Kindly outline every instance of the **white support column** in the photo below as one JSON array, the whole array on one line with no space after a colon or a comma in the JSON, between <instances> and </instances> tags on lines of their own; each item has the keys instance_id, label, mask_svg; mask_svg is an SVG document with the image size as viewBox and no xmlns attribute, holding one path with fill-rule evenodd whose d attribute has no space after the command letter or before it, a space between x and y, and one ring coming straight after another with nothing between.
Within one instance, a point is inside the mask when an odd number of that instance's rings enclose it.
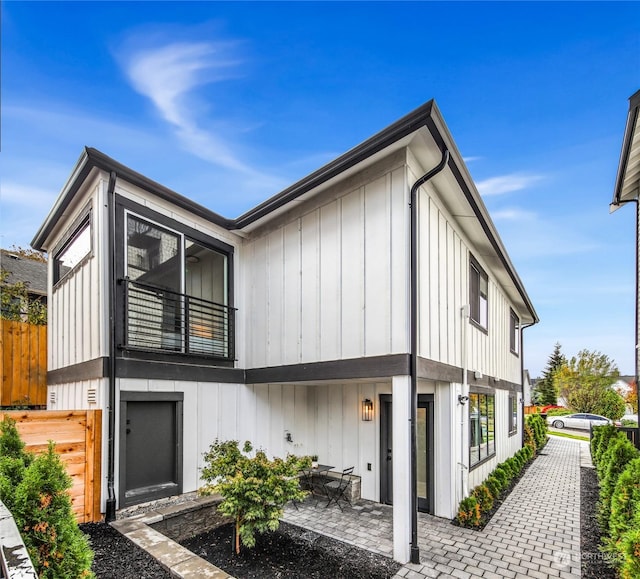
<instances>
[{"instance_id":1,"label":"white support column","mask_svg":"<svg viewBox=\"0 0 640 579\"><path fill-rule=\"evenodd\" d=\"M392 380L392 390L393 402L392 406L393 434L393 445L392 449L393 457L393 555L395 560L401 563L407 563L410 559L411 528L410 463L410 376L394 376Z\"/></svg>"}]
</instances>

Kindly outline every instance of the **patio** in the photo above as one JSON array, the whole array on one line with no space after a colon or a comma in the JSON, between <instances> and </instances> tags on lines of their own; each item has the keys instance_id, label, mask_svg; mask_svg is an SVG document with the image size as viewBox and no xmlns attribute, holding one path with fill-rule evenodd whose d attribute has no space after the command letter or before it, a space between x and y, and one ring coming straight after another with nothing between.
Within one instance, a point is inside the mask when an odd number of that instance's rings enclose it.
<instances>
[{"instance_id":1,"label":"patio","mask_svg":"<svg viewBox=\"0 0 640 579\"><path fill-rule=\"evenodd\" d=\"M421 564L405 564L397 577L462 577L471 579L478 577L525 577L573 579L580 577L581 558L580 545L580 465L589 466L588 443L552 438L483 531L476 531L455 526L448 520L422 513L418 514L418 532ZM357 501L352 507L345 507L343 513L335 505L325 509L326 501L308 498L303 504L286 506L283 520L387 556L392 556L392 507L364 500Z\"/></svg>"}]
</instances>

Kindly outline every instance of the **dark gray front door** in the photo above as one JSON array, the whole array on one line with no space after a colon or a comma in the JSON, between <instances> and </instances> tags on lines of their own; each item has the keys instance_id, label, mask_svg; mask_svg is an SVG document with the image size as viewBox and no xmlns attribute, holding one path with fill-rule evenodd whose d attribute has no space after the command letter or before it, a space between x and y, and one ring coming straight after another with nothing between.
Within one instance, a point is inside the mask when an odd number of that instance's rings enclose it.
<instances>
[{"instance_id":1,"label":"dark gray front door","mask_svg":"<svg viewBox=\"0 0 640 579\"><path fill-rule=\"evenodd\" d=\"M120 486L121 506L125 506L182 493L182 394L170 393L155 393L121 392L121 437Z\"/></svg>"}]
</instances>

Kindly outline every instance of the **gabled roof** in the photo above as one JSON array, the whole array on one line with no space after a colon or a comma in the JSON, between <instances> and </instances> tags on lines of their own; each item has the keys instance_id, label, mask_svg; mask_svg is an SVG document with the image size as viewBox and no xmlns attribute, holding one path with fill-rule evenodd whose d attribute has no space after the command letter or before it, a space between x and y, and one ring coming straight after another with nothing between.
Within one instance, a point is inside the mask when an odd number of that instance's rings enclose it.
<instances>
[{"instance_id":1,"label":"gabled roof","mask_svg":"<svg viewBox=\"0 0 640 579\"><path fill-rule=\"evenodd\" d=\"M640 198L640 90L629 98L630 105L626 123L620 159L616 179L612 204L612 210L623 203Z\"/></svg>"},{"instance_id":2,"label":"gabled roof","mask_svg":"<svg viewBox=\"0 0 640 579\"><path fill-rule=\"evenodd\" d=\"M33 239L32 246L41 250L91 171L95 168L108 172L215 224L232 231L249 231L325 189L333 183L367 167L383 157L410 144L420 153L426 170L439 161L440 153L436 150L437 159L431 158L436 147L441 152L447 149L450 153L447 169L436 178L456 185L462 192L463 198L455 200L452 213L466 223L467 231L480 250L483 257L495 266L500 282L515 303L520 303L522 324L537 323L539 319L458 150L435 102L431 100L420 107L324 166L235 219L227 219L119 163L96 149L85 148L70 177L61 192L53 208Z\"/></svg>"},{"instance_id":3,"label":"gabled roof","mask_svg":"<svg viewBox=\"0 0 640 579\"><path fill-rule=\"evenodd\" d=\"M8 250L0 249L0 268L10 273L7 280L9 284L14 284L18 282L22 282L26 284L28 292L33 294L42 295L47 295L47 264L42 262L27 258Z\"/></svg>"}]
</instances>

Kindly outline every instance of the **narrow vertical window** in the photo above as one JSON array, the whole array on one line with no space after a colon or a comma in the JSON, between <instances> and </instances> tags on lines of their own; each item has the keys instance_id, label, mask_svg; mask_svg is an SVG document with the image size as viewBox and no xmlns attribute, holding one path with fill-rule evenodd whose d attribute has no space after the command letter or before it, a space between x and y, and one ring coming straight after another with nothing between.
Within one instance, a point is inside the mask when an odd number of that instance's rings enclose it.
<instances>
[{"instance_id":1,"label":"narrow vertical window","mask_svg":"<svg viewBox=\"0 0 640 579\"><path fill-rule=\"evenodd\" d=\"M509 435L517 434L517 413L518 409L517 404L517 397L515 393L510 393L508 401L508 431Z\"/></svg>"},{"instance_id":2,"label":"narrow vertical window","mask_svg":"<svg viewBox=\"0 0 640 579\"><path fill-rule=\"evenodd\" d=\"M486 273L474 258L470 255L469 284L470 318L473 323L486 331L488 327L488 277Z\"/></svg>"},{"instance_id":3,"label":"narrow vertical window","mask_svg":"<svg viewBox=\"0 0 640 579\"><path fill-rule=\"evenodd\" d=\"M513 310L510 310L510 350L513 354L518 355L519 353L519 320L517 316Z\"/></svg>"}]
</instances>

